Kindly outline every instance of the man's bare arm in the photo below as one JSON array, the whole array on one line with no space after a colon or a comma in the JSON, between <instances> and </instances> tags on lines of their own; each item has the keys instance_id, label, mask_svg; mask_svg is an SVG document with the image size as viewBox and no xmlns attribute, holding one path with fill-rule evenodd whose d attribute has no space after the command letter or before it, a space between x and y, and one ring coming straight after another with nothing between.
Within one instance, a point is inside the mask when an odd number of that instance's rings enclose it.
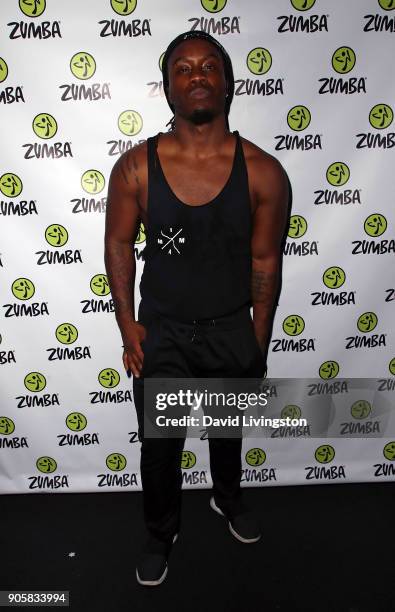
<instances>
[{"instance_id":1,"label":"man's bare arm","mask_svg":"<svg viewBox=\"0 0 395 612\"><path fill-rule=\"evenodd\" d=\"M279 286L281 259L281 249L288 216L288 181L280 162L262 152L251 165L252 171L252 183L257 205L254 215L253 222L252 251L252 292L253 316L255 332L262 351L266 354L268 347L269 337L276 297Z\"/></svg>"},{"instance_id":2,"label":"man's bare arm","mask_svg":"<svg viewBox=\"0 0 395 612\"><path fill-rule=\"evenodd\" d=\"M139 179L137 173L138 169L135 154L130 150L115 163L110 177L106 213L105 244L105 264L115 308L115 314L122 337L125 350L123 359L126 370L132 369L134 375L138 376L142 363L143 355L140 345L142 337L142 332L135 320L134 303L134 289L136 266L133 243L136 236L140 219L138 200Z\"/></svg>"}]
</instances>

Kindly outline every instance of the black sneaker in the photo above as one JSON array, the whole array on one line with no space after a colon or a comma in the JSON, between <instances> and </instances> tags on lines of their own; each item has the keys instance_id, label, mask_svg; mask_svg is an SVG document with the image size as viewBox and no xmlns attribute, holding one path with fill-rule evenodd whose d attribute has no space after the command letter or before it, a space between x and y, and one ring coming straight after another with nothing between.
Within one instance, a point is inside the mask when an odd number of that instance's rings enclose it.
<instances>
[{"instance_id":1,"label":"black sneaker","mask_svg":"<svg viewBox=\"0 0 395 612\"><path fill-rule=\"evenodd\" d=\"M256 543L261 537L260 528L257 520L254 514L251 510L246 509L232 517L227 517L229 529L233 536L241 542L244 543ZM226 516L224 513L216 504L213 495L210 499L210 507L222 516Z\"/></svg>"},{"instance_id":2,"label":"black sneaker","mask_svg":"<svg viewBox=\"0 0 395 612\"><path fill-rule=\"evenodd\" d=\"M136 576L139 584L147 586L155 586L159 585L165 580L168 570L168 558L171 548L171 543L170 545L151 536L148 541L146 546L141 555L136 568ZM178 534L175 534L173 538L173 543L177 540Z\"/></svg>"}]
</instances>

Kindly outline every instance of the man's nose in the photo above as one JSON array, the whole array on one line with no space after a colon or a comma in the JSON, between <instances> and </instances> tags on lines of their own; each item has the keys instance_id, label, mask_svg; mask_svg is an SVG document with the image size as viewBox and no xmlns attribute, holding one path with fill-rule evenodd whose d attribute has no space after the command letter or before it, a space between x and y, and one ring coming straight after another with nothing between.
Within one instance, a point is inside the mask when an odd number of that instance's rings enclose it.
<instances>
[{"instance_id":1,"label":"man's nose","mask_svg":"<svg viewBox=\"0 0 395 612\"><path fill-rule=\"evenodd\" d=\"M203 70L203 69L199 67L194 67L196 68L192 68L190 75L190 82L206 83L207 81L206 75Z\"/></svg>"}]
</instances>

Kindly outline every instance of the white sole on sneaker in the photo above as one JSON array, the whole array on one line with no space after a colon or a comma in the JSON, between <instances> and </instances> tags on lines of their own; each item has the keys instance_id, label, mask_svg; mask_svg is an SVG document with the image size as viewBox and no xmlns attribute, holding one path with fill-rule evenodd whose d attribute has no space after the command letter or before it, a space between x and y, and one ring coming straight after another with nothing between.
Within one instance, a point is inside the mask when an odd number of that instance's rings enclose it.
<instances>
[{"instance_id":1,"label":"white sole on sneaker","mask_svg":"<svg viewBox=\"0 0 395 612\"><path fill-rule=\"evenodd\" d=\"M137 568L136 569L136 577L139 584L147 586L155 586L159 585L163 582L166 577L168 571L168 567L166 563L166 567L163 573L159 579L155 581L147 581L141 580L140 576L139 576ZM174 544L178 537L178 533L176 533L173 538L173 542Z\"/></svg>"},{"instance_id":2,"label":"white sole on sneaker","mask_svg":"<svg viewBox=\"0 0 395 612\"><path fill-rule=\"evenodd\" d=\"M137 568L136 571L136 577L139 584L147 586L155 586L159 585L163 582L166 577L168 570L167 564L166 567L162 575L158 580L154 581L144 581L140 579Z\"/></svg>"},{"instance_id":3,"label":"white sole on sneaker","mask_svg":"<svg viewBox=\"0 0 395 612\"><path fill-rule=\"evenodd\" d=\"M243 538L234 530L232 526L230 521L228 521L228 526L230 531L234 537L238 540L243 543L249 544L250 543L254 543L260 540L261 536L260 534L258 537L249 539ZM215 511L222 516L225 516L221 509L215 504L215 501L213 495L210 499L210 507Z\"/></svg>"}]
</instances>

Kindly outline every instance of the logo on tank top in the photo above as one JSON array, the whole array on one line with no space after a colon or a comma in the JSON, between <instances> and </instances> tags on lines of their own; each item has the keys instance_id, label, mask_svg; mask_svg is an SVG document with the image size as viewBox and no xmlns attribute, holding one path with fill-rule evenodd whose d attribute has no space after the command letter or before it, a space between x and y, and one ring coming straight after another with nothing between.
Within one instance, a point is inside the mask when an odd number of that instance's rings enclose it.
<instances>
[{"instance_id":1,"label":"logo on tank top","mask_svg":"<svg viewBox=\"0 0 395 612\"><path fill-rule=\"evenodd\" d=\"M157 237L157 242L160 247L162 251L169 255L180 255L182 250L183 245L185 244L185 238L182 234L183 228L176 229L170 226L169 229L165 231L162 229L158 238Z\"/></svg>"}]
</instances>

